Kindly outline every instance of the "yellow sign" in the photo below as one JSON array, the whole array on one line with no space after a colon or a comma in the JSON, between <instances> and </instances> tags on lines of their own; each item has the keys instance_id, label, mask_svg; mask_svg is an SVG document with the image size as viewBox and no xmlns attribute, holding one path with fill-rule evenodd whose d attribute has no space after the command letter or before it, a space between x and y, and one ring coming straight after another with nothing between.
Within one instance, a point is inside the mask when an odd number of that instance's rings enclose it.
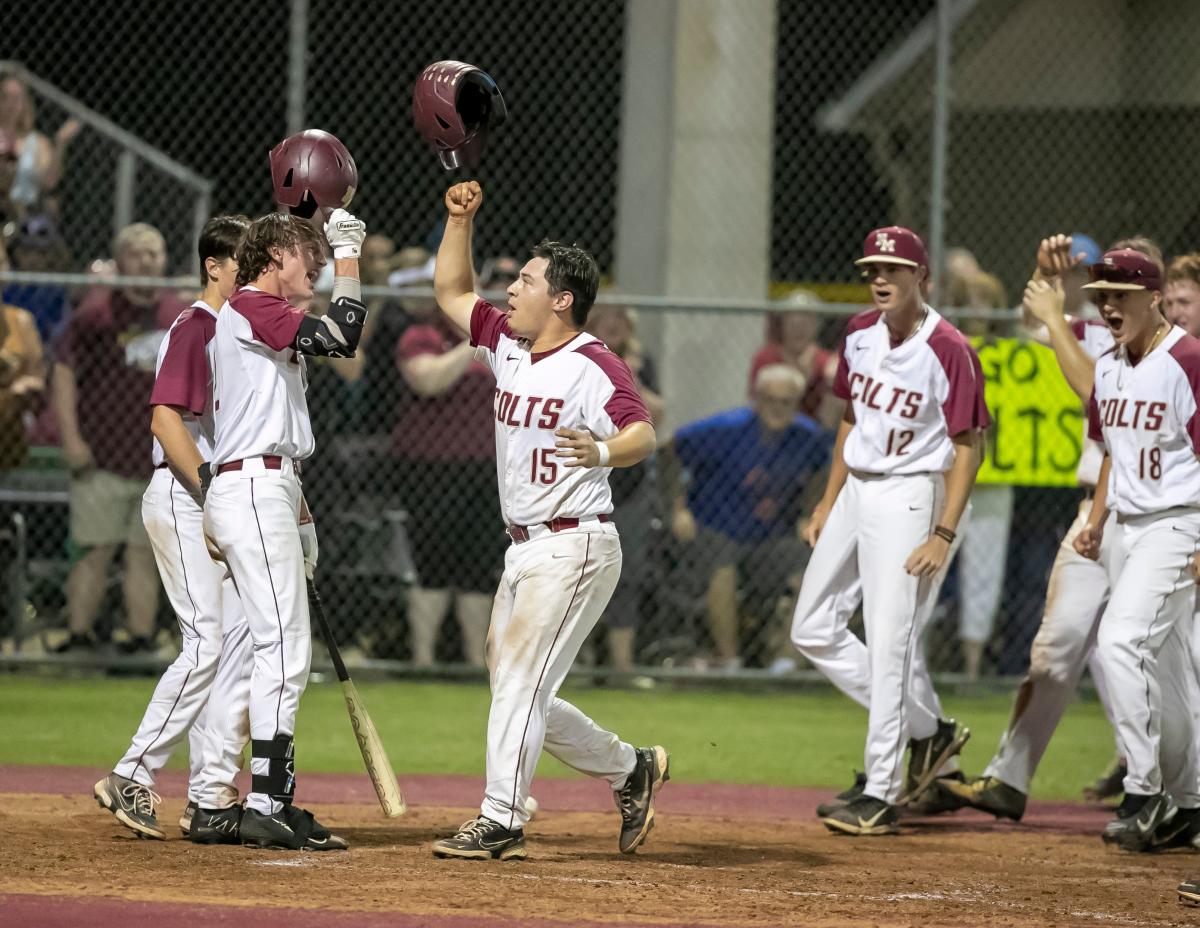
<instances>
[{"instance_id":1,"label":"yellow sign","mask_svg":"<svg viewBox=\"0 0 1200 928\"><path fill-rule=\"evenodd\" d=\"M1075 472L1081 454L1083 437L1083 411L1081 402L1064 379L1051 349L1035 343L1017 339L993 339L971 338L978 353L985 377L985 399L993 422L987 436L985 460L977 478L980 484L1009 484L1039 486L1072 486L1076 484Z\"/></svg>"}]
</instances>

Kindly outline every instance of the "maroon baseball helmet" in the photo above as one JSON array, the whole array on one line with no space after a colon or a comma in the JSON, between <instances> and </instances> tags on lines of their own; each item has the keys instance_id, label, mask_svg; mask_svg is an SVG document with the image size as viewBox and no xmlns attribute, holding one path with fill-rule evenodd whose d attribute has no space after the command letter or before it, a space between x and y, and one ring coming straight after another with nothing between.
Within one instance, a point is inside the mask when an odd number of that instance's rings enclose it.
<instances>
[{"instance_id":1,"label":"maroon baseball helmet","mask_svg":"<svg viewBox=\"0 0 1200 928\"><path fill-rule=\"evenodd\" d=\"M347 207L355 194L358 183L358 174L355 162L343 143L332 134L316 129L309 129L289 137L272 149L269 156L275 201L281 209L303 218L311 218L319 208L335 209Z\"/></svg>"},{"instance_id":2,"label":"maroon baseball helmet","mask_svg":"<svg viewBox=\"0 0 1200 928\"><path fill-rule=\"evenodd\" d=\"M444 168L449 171L464 165L475 166L483 153L488 133L502 124L507 116L507 110L496 82L482 69L459 61L445 60L428 65L418 77L413 92L413 117L417 130L438 155Z\"/></svg>"}]
</instances>

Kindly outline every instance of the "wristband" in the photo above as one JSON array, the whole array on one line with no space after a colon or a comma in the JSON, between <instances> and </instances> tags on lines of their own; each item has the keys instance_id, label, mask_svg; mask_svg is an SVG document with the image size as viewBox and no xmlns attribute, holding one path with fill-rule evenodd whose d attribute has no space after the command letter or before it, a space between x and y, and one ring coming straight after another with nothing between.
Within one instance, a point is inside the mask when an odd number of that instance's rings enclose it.
<instances>
[{"instance_id":1,"label":"wristband","mask_svg":"<svg viewBox=\"0 0 1200 928\"><path fill-rule=\"evenodd\" d=\"M598 442L596 446L598 451L599 459L597 467L607 467L610 459L610 451L606 442Z\"/></svg>"},{"instance_id":2,"label":"wristband","mask_svg":"<svg viewBox=\"0 0 1200 928\"><path fill-rule=\"evenodd\" d=\"M956 537L956 533L948 528L939 525L934 528L933 534L942 539L948 543L952 543Z\"/></svg>"}]
</instances>

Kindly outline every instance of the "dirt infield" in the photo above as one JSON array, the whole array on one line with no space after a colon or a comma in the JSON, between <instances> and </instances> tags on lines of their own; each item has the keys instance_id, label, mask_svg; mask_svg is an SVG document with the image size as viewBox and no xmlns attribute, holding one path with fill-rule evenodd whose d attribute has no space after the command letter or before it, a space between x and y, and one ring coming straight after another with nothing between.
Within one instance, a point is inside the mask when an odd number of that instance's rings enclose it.
<instances>
[{"instance_id":1,"label":"dirt infield","mask_svg":"<svg viewBox=\"0 0 1200 928\"><path fill-rule=\"evenodd\" d=\"M659 824L643 852L631 859L616 854L616 814L602 786L588 781L543 780L534 785L543 811L529 829L529 861L500 864L434 860L426 847L473 813L482 783L467 777L404 777L410 812L394 822L382 818L364 777L302 776L299 798L353 843L350 852L321 854L199 847L174 838L164 843L136 840L93 804L89 788L102 771L71 768L0 767L0 925L120 928L253 924L256 928L419 926L501 928L557 926L809 925L1034 926L1086 925L1157 926L1200 924L1200 913L1178 906L1173 888L1180 879L1200 875L1200 854L1124 855L1106 849L1095 835L1108 815L1101 809L1034 803L1022 825L1000 824L972 812L909 822L901 836L869 840L832 837L810 815L820 791L671 783L661 796ZM173 825L182 806L182 778L172 774L162 785L161 820Z\"/></svg>"}]
</instances>

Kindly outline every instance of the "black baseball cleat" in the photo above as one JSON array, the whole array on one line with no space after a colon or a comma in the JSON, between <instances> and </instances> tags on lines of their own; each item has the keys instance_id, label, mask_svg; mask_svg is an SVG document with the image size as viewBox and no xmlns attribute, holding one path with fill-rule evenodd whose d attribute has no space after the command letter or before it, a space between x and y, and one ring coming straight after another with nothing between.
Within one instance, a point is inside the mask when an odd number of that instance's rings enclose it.
<instances>
[{"instance_id":1,"label":"black baseball cleat","mask_svg":"<svg viewBox=\"0 0 1200 928\"><path fill-rule=\"evenodd\" d=\"M192 820L198 807L197 803L189 800L184 809L179 820L179 826L184 837L188 837L190 833L191 825Z\"/></svg>"},{"instance_id":2,"label":"black baseball cleat","mask_svg":"<svg viewBox=\"0 0 1200 928\"><path fill-rule=\"evenodd\" d=\"M820 803L816 808L817 818L824 818L847 804L862 795L865 789L867 780L866 774L856 771L853 785L835 796L834 799Z\"/></svg>"},{"instance_id":3,"label":"black baseball cleat","mask_svg":"<svg viewBox=\"0 0 1200 928\"><path fill-rule=\"evenodd\" d=\"M945 763L960 752L970 736L970 730L951 719L938 721L936 733L926 738L909 740L910 758L905 792L897 801L897 805L904 805L924 792L938 776L941 769Z\"/></svg>"},{"instance_id":4,"label":"black baseball cleat","mask_svg":"<svg viewBox=\"0 0 1200 928\"><path fill-rule=\"evenodd\" d=\"M994 815L997 819L1006 818L1020 822L1026 807L1027 795L994 777L983 776L968 782L947 782L944 778L937 781L944 784L944 788L957 797L966 805L981 811Z\"/></svg>"},{"instance_id":5,"label":"black baseball cleat","mask_svg":"<svg viewBox=\"0 0 1200 928\"><path fill-rule=\"evenodd\" d=\"M481 816L465 823L457 834L434 843L432 850L435 858L496 859L500 860L525 859L526 855L524 834L522 829L511 830L488 818Z\"/></svg>"},{"instance_id":6,"label":"black baseball cleat","mask_svg":"<svg viewBox=\"0 0 1200 928\"><path fill-rule=\"evenodd\" d=\"M99 805L112 813L120 823L134 832L141 838L165 840L167 835L157 821L154 810L155 806L161 801L160 797L149 788L130 779L112 773L94 784L93 794Z\"/></svg>"},{"instance_id":7,"label":"black baseball cleat","mask_svg":"<svg viewBox=\"0 0 1200 928\"><path fill-rule=\"evenodd\" d=\"M1180 848L1197 849L1197 842L1200 838L1200 809L1181 809L1176 810L1155 829L1147 849L1151 851L1160 851Z\"/></svg>"},{"instance_id":8,"label":"black baseball cleat","mask_svg":"<svg viewBox=\"0 0 1200 928\"><path fill-rule=\"evenodd\" d=\"M241 844L240 828L243 811L239 804L223 809L212 809L196 808L189 828L188 837L194 843L206 845L223 844Z\"/></svg>"},{"instance_id":9,"label":"black baseball cleat","mask_svg":"<svg viewBox=\"0 0 1200 928\"><path fill-rule=\"evenodd\" d=\"M1136 852L1149 850L1156 831L1172 814L1172 805L1164 794L1148 795L1126 793L1121 805L1116 809L1116 817L1106 824L1102 837L1105 843L1116 844L1121 850Z\"/></svg>"},{"instance_id":10,"label":"black baseball cleat","mask_svg":"<svg viewBox=\"0 0 1200 928\"><path fill-rule=\"evenodd\" d=\"M1121 796L1124 790L1123 782L1127 772L1127 766L1123 760L1119 758L1113 760L1109 767L1091 784L1083 788L1083 794L1086 801L1098 802L1111 798Z\"/></svg>"},{"instance_id":11,"label":"black baseball cleat","mask_svg":"<svg viewBox=\"0 0 1200 928\"><path fill-rule=\"evenodd\" d=\"M313 817L312 813L292 805L285 805L282 809L270 816L248 808L243 811L239 832L241 843L246 846L270 849L323 851L348 849L348 843L342 838L332 834Z\"/></svg>"},{"instance_id":12,"label":"black baseball cleat","mask_svg":"<svg viewBox=\"0 0 1200 928\"><path fill-rule=\"evenodd\" d=\"M669 754L662 746L655 746L637 749L635 767L623 787L614 791L614 798L622 819L622 825L619 840L619 852L631 855L644 843L654 824L654 801L657 793L669 778Z\"/></svg>"},{"instance_id":13,"label":"black baseball cleat","mask_svg":"<svg viewBox=\"0 0 1200 928\"><path fill-rule=\"evenodd\" d=\"M899 810L894 806L874 797L864 794L820 819L831 832L860 836L875 836L899 833Z\"/></svg>"},{"instance_id":14,"label":"black baseball cleat","mask_svg":"<svg viewBox=\"0 0 1200 928\"><path fill-rule=\"evenodd\" d=\"M1182 882L1177 888L1180 903L1192 906L1200 906L1200 879Z\"/></svg>"},{"instance_id":15,"label":"black baseball cleat","mask_svg":"<svg viewBox=\"0 0 1200 928\"><path fill-rule=\"evenodd\" d=\"M965 785L965 778L961 771L955 771L951 774L936 778L928 788L913 799L901 810L906 815L927 817L956 811L969 804L950 788Z\"/></svg>"}]
</instances>

